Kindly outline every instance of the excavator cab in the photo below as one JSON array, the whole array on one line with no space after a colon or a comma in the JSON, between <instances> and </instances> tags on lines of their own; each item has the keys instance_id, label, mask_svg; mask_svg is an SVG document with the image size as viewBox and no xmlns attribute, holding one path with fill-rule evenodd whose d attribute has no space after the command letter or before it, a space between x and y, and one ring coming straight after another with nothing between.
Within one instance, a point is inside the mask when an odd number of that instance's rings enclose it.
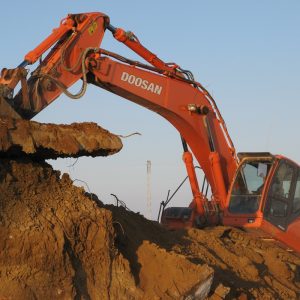
<instances>
[{"instance_id":1,"label":"excavator cab","mask_svg":"<svg viewBox=\"0 0 300 300\"><path fill-rule=\"evenodd\" d=\"M228 206L224 211L223 224L233 226L258 229L289 246L297 251L300 251L300 245L299 241L300 235L300 167L292 161L282 156L275 156L267 153L247 154L244 153L240 155L242 159L233 182L231 188L228 198Z\"/></svg>"},{"instance_id":2,"label":"excavator cab","mask_svg":"<svg viewBox=\"0 0 300 300\"><path fill-rule=\"evenodd\" d=\"M235 226L245 227L260 227L263 216L262 212L263 208L263 199L265 198L268 182L272 176L272 171L276 158L271 153L239 153L238 155L241 162L238 168L227 197L227 204L224 213L223 223L227 225L233 222Z\"/></svg>"}]
</instances>

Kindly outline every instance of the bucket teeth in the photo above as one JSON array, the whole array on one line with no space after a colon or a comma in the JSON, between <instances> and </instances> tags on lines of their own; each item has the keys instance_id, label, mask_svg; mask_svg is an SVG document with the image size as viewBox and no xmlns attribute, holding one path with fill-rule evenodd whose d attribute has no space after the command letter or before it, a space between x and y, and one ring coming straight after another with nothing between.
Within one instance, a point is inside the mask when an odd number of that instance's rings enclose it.
<instances>
[{"instance_id":1,"label":"bucket teeth","mask_svg":"<svg viewBox=\"0 0 300 300\"><path fill-rule=\"evenodd\" d=\"M9 117L15 119L21 119L21 117L12 107L8 102L9 101L6 101L4 97L0 96L0 117ZM0 85L0 89L1 91L1 87Z\"/></svg>"}]
</instances>

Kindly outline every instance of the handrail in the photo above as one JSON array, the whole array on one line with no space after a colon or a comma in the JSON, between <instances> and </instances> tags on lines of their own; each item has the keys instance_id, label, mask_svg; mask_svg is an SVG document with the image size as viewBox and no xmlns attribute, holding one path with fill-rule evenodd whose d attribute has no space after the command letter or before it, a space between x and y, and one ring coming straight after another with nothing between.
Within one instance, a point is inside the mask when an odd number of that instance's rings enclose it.
<instances>
[{"instance_id":1,"label":"handrail","mask_svg":"<svg viewBox=\"0 0 300 300\"><path fill-rule=\"evenodd\" d=\"M176 189L171 196L172 197L169 197L170 193L170 188L168 191L167 197L166 201L162 201L160 204L160 206L157 220L159 223L160 218L164 211L166 207L175 195L183 185L186 181L188 178L188 176L186 176ZM204 191L205 183L207 184L206 189L206 190L205 196L207 196L209 185L209 184L206 179L206 177L204 177L204 179L202 187L202 192ZM195 166L194 169L203 169L199 166Z\"/></svg>"}]
</instances>

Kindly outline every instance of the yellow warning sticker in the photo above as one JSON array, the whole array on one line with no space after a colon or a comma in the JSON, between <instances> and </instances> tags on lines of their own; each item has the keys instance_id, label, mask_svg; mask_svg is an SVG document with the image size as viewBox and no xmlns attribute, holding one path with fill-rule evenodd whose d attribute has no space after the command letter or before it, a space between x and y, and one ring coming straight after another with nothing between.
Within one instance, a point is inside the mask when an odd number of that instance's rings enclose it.
<instances>
[{"instance_id":1,"label":"yellow warning sticker","mask_svg":"<svg viewBox=\"0 0 300 300\"><path fill-rule=\"evenodd\" d=\"M98 26L98 25L94 20L93 22L89 28L88 29L89 34L92 35L94 34Z\"/></svg>"}]
</instances>

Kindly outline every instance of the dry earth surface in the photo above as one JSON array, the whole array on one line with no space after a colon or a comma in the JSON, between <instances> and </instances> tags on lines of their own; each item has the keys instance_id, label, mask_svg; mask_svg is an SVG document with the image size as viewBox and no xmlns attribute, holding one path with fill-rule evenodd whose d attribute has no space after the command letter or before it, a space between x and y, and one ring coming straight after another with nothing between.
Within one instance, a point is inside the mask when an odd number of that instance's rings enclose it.
<instances>
[{"instance_id":1,"label":"dry earth surface","mask_svg":"<svg viewBox=\"0 0 300 300\"><path fill-rule=\"evenodd\" d=\"M0 125L0 139L1 157L0 166L0 299L166 299L221 299L300 299L300 258L270 242L256 239L249 234L238 229L227 227L218 227L202 230L192 229L185 231L170 232L161 227L158 223L147 220L142 216L119 207L104 205L95 195L86 193L84 189L74 186L68 175L55 171L42 159L55 156L106 155L115 153L123 147L119 138L93 124L74 124L70 126L46 125L31 122L25 124L3 119ZM66 139L74 139L69 145L80 145L74 150L57 147ZM48 131L52 142L42 143ZM28 141L28 133L33 147L29 148L24 146ZM18 123L26 132L15 134L19 129ZM205 294L205 288L212 283L209 294ZM103 137L95 142L94 134ZM86 130L85 134L80 135L81 129Z\"/></svg>"}]
</instances>

